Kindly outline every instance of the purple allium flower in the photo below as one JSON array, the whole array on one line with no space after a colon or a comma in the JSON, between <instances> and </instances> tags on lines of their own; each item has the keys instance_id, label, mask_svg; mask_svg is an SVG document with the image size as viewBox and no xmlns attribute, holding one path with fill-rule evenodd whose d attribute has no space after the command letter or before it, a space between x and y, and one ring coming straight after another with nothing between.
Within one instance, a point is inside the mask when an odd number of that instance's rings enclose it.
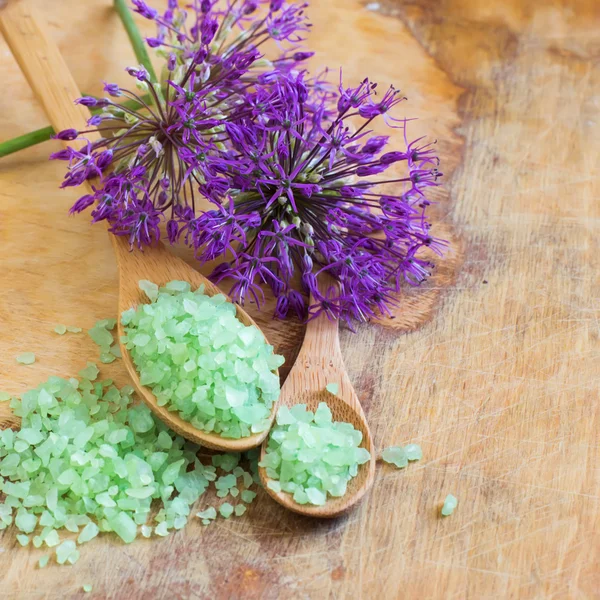
<instances>
[{"instance_id":1,"label":"purple allium flower","mask_svg":"<svg viewBox=\"0 0 600 600\"><path fill-rule=\"evenodd\" d=\"M211 277L217 282L230 277L234 283L230 293L237 301L262 303L261 283L270 287L277 299L275 314L282 319L291 309L306 317L306 303L299 300L298 286L319 301L310 309L313 315L324 312L333 318L364 321L377 316L378 312L388 313L403 280L414 286L424 281L433 265L419 255L426 246L440 253L445 245L430 235L426 214L428 188L438 185L437 160L430 145L417 148L415 141L399 151L382 152L388 141L387 136L371 136L369 128L373 120L383 115L393 123L400 122L388 115L389 105L399 102L398 94L390 87L379 103L374 96L375 86L366 80L355 88L342 88L337 112L331 117L325 104L316 108L302 74L280 75L247 94L246 101L224 125L228 140L227 149L214 159L211 174L199 189L220 208L183 219L185 236L203 262L229 254L230 261L219 265ZM320 274L326 272L339 283L322 296L316 283ZM363 121L355 128L350 123Z\"/></svg>"},{"instance_id":2,"label":"purple allium flower","mask_svg":"<svg viewBox=\"0 0 600 600\"><path fill-rule=\"evenodd\" d=\"M53 136L53 138L65 141L69 141L74 140L78 137L79 134L77 130L73 129L66 129Z\"/></svg>"},{"instance_id":3,"label":"purple allium flower","mask_svg":"<svg viewBox=\"0 0 600 600\"><path fill-rule=\"evenodd\" d=\"M215 163L219 151L224 149L224 123L238 104L221 97L222 91L218 80L236 80L244 70L240 66L241 51L235 59L221 65L219 79L198 83L197 63L194 59L175 77L162 85L149 81L144 68L128 68L127 72L136 80L136 87L148 93L144 96L113 84L105 84L105 90L112 96L123 96L138 103L136 108L118 104L107 98L99 100L84 98L79 103L104 107L103 112L88 119L89 130L82 132L66 130L56 135L61 140L84 139L87 133L99 133L102 137L93 142L87 141L81 149L69 148L54 154L50 158L69 161L69 167L61 187L76 186L91 178L100 178L94 190L93 202L86 196L74 205L72 211L79 212L97 203L92 212L93 221L108 220L114 234L128 236L132 245L144 246L159 238L158 222L165 218L170 221L168 236L171 241L178 237L177 224L181 222L179 206L189 206L194 210L199 187L213 181L219 165ZM202 52L197 52L198 60L202 60Z\"/></svg>"},{"instance_id":4,"label":"purple allium flower","mask_svg":"<svg viewBox=\"0 0 600 600\"><path fill-rule=\"evenodd\" d=\"M134 11L157 24L157 35L146 39L151 48L158 48L166 56L175 57L180 67L187 67L188 62L202 48L207 49L202 61L197 61L197 69L203 75L197 82L219 77L223 66L241 56L252 59L244 68L243 80L238 82L238 91L255 82L262 73L274 70L291 69L311 56L312 52L303 52L299 47L310 27L304 12L307 5L303 3L285 4L281 1L257 0L226 0L222 3L208 0L198 1L182 6L179 0L170 0L167 9L162 15L139 0L133 0ZM259 51L269 39L274 40L280 48L281 56L271 61L265 59ZM228 86L221 79L221 85L224 89Z\"/></svg>"},{"instance_id":5,"label":"purple allium flower","mask_svg":"<svg viewBox=\"0 0 600 600\"><path fill-rule=\"evenodd\" d=\"M50 158L69 161L62 187L77 186L93 178L92 192L76 200L71 213L91 209L92 222L108 221L111 231L141 248L159 239L163 222L170 244L182 240L193 248L201 263L222 260L210 275L215 282L232 279L231 296L239 302L263 303L265 285L276 296L275 317L284 319L292 310L302 318L324 314L336 319L365 321L390 312L402 281L416 286L426 278L433 265L420 254L425 247L441 254L445 243L430 236L427 214L429 188L438 186L438 161L432 143L407 138L407 120L392 117L392 109L404 99L393 87L378 95L377 85L366 79L354 87L345 87L341 80L336 92L327 81L327 71L310 78L301 66L313 54L298 48L310 26L304 16L305 4L288 4L280 0L195 0L183 10L177 0L169 0L163 15L140 0L133 0L136 12L157 23L158 33L147 41L166 60L162 81L151 81L144 67L127 68L139 93L107 82L103 90L112 98L81 97L77 103L102 110L88 120L88 131L64 130L55 137L83 144L54 153ZM389 136L372 134L371 125L376 118L404 132L404 148L388 148ZM262 55L262 46L271 40L281 49L278 57L268 62ZM326 274L338 282L322 293L317 282ZM212 204L211 210L202 210L195 204L200 193ZM119 105L111 99L122 96L136 105ZM317 300L315 306L306 306L309 293Z\"/></svg>"}]
</instances>

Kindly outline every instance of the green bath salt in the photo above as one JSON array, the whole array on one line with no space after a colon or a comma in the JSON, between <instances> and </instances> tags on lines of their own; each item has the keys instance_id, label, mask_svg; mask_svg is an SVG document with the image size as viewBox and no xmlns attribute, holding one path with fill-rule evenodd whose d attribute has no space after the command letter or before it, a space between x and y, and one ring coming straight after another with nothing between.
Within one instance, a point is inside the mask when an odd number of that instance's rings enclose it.
<instances>
[{"instance_id":1,"label":"green bath salt","mask_svg":"<svg viewBox=\"0 0 600 600\"><path fill-rule=\"evenodd\" d=\"M26 365L30 365L34 363L36 359L35 354L32 352L25 352L16 357L16 361L21 364Z\"/></svg>"},{"instance_id":2,"label":"green bath salt","mask_svg":"<svg viewBox=\"0 0 600 600\"><path fill-rule=\"evenodd\" d=\"M324 505L328 496L340 497L346 493L348 482L357 475L359 466L370 460L370 453L364 448L360 447L362 440L362 433L354 428L350 423L333 421L331 412L326 403L320 403L314 414L302 403L289 409L283 406L279 409L275 425L270 433L266 453L259 465L265 468L269 480L268 487L276 492L282 491L293 495L294 501L300 504Z\"/></svg>"},{"instance_id":3,"label":"green bath salt","mask_svg":"<svg viewBox=\"0 0 600 600\"><path fill-rule=\"evenodd\" d=\"M441 516L450 516L454 511L458 504L457 498L453 494L448 494L445 499L443 505L441 509Z\"/></svg>"},{"instance_id":4,"label":"green bath salt","mask_svg":"<svg viewBox=\"0 0 600 600\"><path fill-rule=\"evenodd\" d=\"M20 399L12 398L10 407L21 420L21 430L0 430L0 531L15 524L17 539L21 545L49 548L58 564L71 565L79 559L78 546L91 541L101 532L114 532L125 543L131 543L152 518L156 523L155 535L164 535L185 525L192 506L216 477L214 466L203 466L195 455L199 449L167 429L144 404L132 405L132 386L117 389L110 380L98 381L98 368L89 362L76 379L52 377L35 389L25 392ZM40 568L45 566L47 558L40 559ZM153 508L160 508L155 517Z\"/></svg>"},{"instance_id":5,"label":"green bath salt","mask_svg":"<svg viewBox=\"0 0 600 600\"><path fill-rule=\"evenodd\" d=\"M279 394L280 387L278 375L274 372L283 362L283 357L276 355L256 327L243 325L236 316L236 307L221 294L211 297L204 294L203 286L193 292L188 282L172 281L160 288L151 282L141 281L140 286L151 302L123 312L121 318L125 334L123 340L130 353L140 375L140 382L152 390L160 406L165 406L200 430L235 439L268 429L271 409ZM106 345L108 338L99 340ZM97 331L97 337L105 335Z\"/></svg>"}]
</instances>

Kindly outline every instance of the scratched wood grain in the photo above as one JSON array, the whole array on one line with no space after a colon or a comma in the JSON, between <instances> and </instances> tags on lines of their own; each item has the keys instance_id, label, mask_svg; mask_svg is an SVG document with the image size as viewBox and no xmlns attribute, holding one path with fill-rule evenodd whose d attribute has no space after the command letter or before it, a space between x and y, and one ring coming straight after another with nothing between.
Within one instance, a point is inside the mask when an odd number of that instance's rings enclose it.
<instances>
[{"instance_id":1,"label":"scratched wood grain","mask_svg":"<svg viewBox=\"0 0 600 600\"><path fill-rule=\"evenodd\" d=\"M1 598L78 598L83 583L93 583L96 598L593 598L600 589L600 474L599 418L600 206L597 168L600 158L599 4L594 1L479 0L329 0L312 3L313 42L321 56L312 66L344 64L346 77L356 80L366 74L402 86L409 98L406 115L421 117L414 131L438 137L447 187L439 193L436 224L457 250L440 265L437 277L428 287L408 293L393 327L362 326L356 335L342 331L342 348L350 376L362 400L378 447L414 441L424 446L424 460L402 472L379 465L373 491L359 509L337 522L313 522L285 512L262 495L244 517L203 528L195 522L169 538L124 545L106 535L85 546L76 567L34 568L40 551L18 548L12 530L0 537ZM116 312L116 269L105 231L63 214L74 194L55 190L62 170L46 161L52 142L0 161L0 389L18 393L54 374L71 375L96 349L84 334L58 337L50 331L57 321L86 327ZM37 2L81 89L99 94L101 79L127 81L122 69L134 59L108 0L48 2ZM0 39L0 137L7 138L46 124L45 117ZM303 328L295 323L277 341L288 358L293 358ZM438 518L439 505L449 491L459 497L459 509L448 520ZM39 361L30 367L15 365L14 356L24 350L35 350ZM121 364L103 370L122 384L127 380ZM275 336L282 324L267 324Z\"/></svg>"}]
</instances>

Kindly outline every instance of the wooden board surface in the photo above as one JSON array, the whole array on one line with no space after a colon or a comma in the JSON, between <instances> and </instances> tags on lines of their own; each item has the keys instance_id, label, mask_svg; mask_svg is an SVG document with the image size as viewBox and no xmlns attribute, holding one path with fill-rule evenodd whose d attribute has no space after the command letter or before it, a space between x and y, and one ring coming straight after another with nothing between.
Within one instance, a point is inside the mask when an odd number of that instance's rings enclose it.
<instances>
[{"instance_id":1,"label":"wooden board surface","mask_svg":"<svg viewBox=\"0 0 600 600\"><path fill-rule=\"evenodd\" d=\"M437 231L451 239L455 250L440 266L438 277L425 288L409 293L391 327L362 326L356 334L342 331L342 346L349 373L367 413L377 446L414 441L424 446L424 460L400 472L379 464L373 491L359 508L343 519L323 523L288 514L262 494L245 517L203 528L196 522L170 538L125 545L106 535L85 546L77 566L35 569L39 552L18 547L12 529L0 537L1 598L78 598L83 583L93 582L96 598L592 598L600 591L600 472L599 419L600 205L597 167L600 157L599 5L596 1L476 0L384 0L367 4L354 0L320 0L309 10L315 24L311 40L320 54L312 66L344 64L345 77L355 81L364 75L401 86L409 98L405 114L420 117L413 131L437 136L446 176L436 215ZM0 160L0 390L18 393L54 374L71 375L97 350L85 335L57 337L51 329L59 322L86 327L116 312L116 270L105 231L89 227L85 218L66 218L65 210L76 194L57 190L62 166L46 162L52 143ZM102 80L126 81L122 68L134 62L130 47L108 0L36 2L82 90L99 94ZM46 125L43 114L4 44L0 39L0 140ZM291 362L302 337L302 325L276 323L261 321ZM459 509L448 520L438 518L439 505L449 491L459 497ZM35 350L39 362L29 367L16 365L15 354ZM122 365L112 365L103 371L124 384L126 377Z\"/></svg>"}]
</instances>

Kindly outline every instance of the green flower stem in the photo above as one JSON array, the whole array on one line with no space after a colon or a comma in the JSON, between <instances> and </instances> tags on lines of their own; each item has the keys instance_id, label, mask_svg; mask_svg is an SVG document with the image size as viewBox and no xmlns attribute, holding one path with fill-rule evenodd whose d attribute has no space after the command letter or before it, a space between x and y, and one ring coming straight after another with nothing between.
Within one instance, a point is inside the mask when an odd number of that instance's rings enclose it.
<instances>
[{"instance_id":1,"label":"green flower stem","mask_svg":"<svg viewBox=\"0 0 600 600\"><path fill-rule=\"evenodd\" d=\"M0 158L40 143L50 139L55 132L52 126L48 126L0 143Z\"/></svg>"},{"instance_id":2,"label":"green flower stem","mask_svg":"<svg viewBox=\"0 0 600 600\"><path fill-rule=\"evenodd\" d=\"M133 47L134 52L139 63L144 66L148 73L151 81L157 81L157 77L152 65L146 49L146 45L140 34L139 30L134 21L133 17L124 0L114 0L114 6L120 17Z\"/></svg>"},{"instance_id":3,"label":"green flower stem","mask_svg":"<svg viewBox=\"0 0 600 600\"><path fill-rule=\"evenodd\" d=\"M48 126L0 143L0 158L38 144L51 139L55 132L52 126ZM127 100L121 104L130 109L137 109L143 106L134 100ZM141 98L145 102L151 102L151 95L146 95ZM90 111L93 113L102 112L98 109Z\"/></svg>"},{"instance_id":4,"label":"green flower stem","mask_svg":"<svg viewBox=\"0 0 600 600\"><path fill-rule=\"evenodd\" d=\"M144 42L129 10L126 5L125 0L114 0L114 6L119 15L126 30L138 61L145 67L153 81L157 80L156 76L148 55ZM38 144L51 139L55 132L52 126L48 126L0 143L0 158ZM128 108L137 109L140 105L131 99L122 104ZM142 98L145 102L150 100L149 95ZM97 112L92 110L92 113Z\"/></svg>"}]
</instances>

